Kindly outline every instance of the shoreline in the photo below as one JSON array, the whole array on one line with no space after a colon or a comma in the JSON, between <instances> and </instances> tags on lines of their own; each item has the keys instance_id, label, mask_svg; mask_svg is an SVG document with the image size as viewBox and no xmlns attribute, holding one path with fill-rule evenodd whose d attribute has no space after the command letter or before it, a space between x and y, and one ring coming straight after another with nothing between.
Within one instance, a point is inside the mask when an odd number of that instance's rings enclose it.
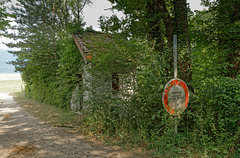
<instances>
[{"instance_id":1,"label":"shoreline","mask_svg":"<svg viewBox=\"0 0 240 158\"><path fill-rule=\"evenodd\" d=\"M21 75L20 73L0 73L0 81L15 80L22 80Z\"/></svg>"}]
</instances>

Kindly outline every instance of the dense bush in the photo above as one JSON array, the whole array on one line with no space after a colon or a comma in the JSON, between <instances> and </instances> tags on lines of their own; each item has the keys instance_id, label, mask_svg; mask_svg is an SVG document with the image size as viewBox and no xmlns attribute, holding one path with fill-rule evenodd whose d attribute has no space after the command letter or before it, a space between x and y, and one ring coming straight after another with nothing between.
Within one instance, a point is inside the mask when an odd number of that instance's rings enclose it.
<instances>
[{"instance_id":1,"label":"dense bush","mask_svg":"<svg viewBox=\"0 0 240 158\"><path fill-rule=\"evenodd\" d=\"M240 68L240 57L239 32L240 28L239 15L239 0L201 0L208 10L199 11L194 14L188 11L186 1L175 0L165 1L142 0L141 3L133 0L109 1L113 3L113 8L123 12L127 15L121 20L114 16L107 18L101 17L99 21L102 29L108 32L124 35L119 37L94 32L91 26L85 30L90 31L89 40L84 40L91 54L87 55L91 61L89 72L93 78L94 82L90 87L80 85L84 67L83 60L70 34L77 32L83 32L84 23L80 14L85 5L91 1L64 1L64 6L61 1L19 0L19 6L12 7L12 12L16 15L14 33L6 33L6 36L11 38L17 43L9 43L7 46L20 48L20 51L10 52L17 56L17 60L9 62L16 66L16 71L20 71L26 84L26 96L42 102L51 104L64 109L69 109L72 92L76 86L80 87L79 96L80 100L84 101L83 94L88 87L91 91L89 102L84 102L81 110L84 126L98 135L104 135L129 144L146 146L151 149L157 149L155 155L161 157L239 157L239 128ZM162 106L162 96L164 85L173 78L172 37L176 33L178 37L178 74L189 86L191 92L189 106L180 116L174 117L168 114ZM112 80L114 74L118 74L126 84L120 89L112 92L112 87L103 93L98 90L105 81ZM178 128L178 133L174 135L176 124ZM3 18L7 15L3 6ZM4 27L9 22L3 21Z\"/></svg>"},{"instance_id":2,"label":"dense bush","mask_svg":"<svg viewBox=\"0 0 240 158\"><path fill-rule=\"evenodd\" d=\"M149 148L157 149L155 153L157 156L172 157L181 155L181 157L197 156L204 157L235 157L239 151L239 115L240 82L239 78L216 77L206 78L200 81L196 79L192 83L195 93L191 93L189 105L185 112L178 117L170 116L163 107L162 102L162 94L164 86L171 78L171 72L167 72L168 61L163 59L165 53L161 54L155 52L150 49L145 49L144 55L138 62L139 65L134 72L136 79L135 93L131 95L131 99L126 100L119 98L112 99L111 94L103 96L94 95L94 99L92 100L89 113L85 115L85 124L91 131L95 131L99 134L105 134L126 143L147 145ZM178 124L178 133L174 134L175 131L174 126ZM157 58L160 54L162 58ZM143 53L138 50L138 53Z\"/></svg>"},{"instance_id":3,"label":"dense bush","mask_svg":"<svg viewBox=\"0 0 240 158\"><path fill-rule=\"evenodd\" d=\"M71 36L67 38L65 38L59 46L58 53L59 57L58 62L56 68L52 70L47 68L47 71L51 71L51 73L44 77L38 77L41 75L46 73L41 71L35 70L30 72L34 72L36 75L32 76L30 80L25 79L26 85L26 96L37 100L46 103L54 105L60 107L64 109L70 109L70 102L72 95L73 91L77 85L80 86L80 76L82 69L83 60ZM26 72L23 74L26 75Z\"/></svg>"},{"instance_id":4,"label":"dense bush","mask_svg":"<svg viewBox=\"0 0 240 158\"><path fill-rule=\"evenodd\" d=\"M240 109L239 105L240 101L240 79L238 78L235 79L223 77L213 78L205 80L199 83L201 85L194 95L194 105L191 110L194 112L193 117L194 127L193 131L198 137L198 142L206 152L213 156L216 155L220 157L229 156L237 156L233 153L239 153L240 130L239 125L239 121L240 115L239 113Z\"/></svg>"},{"instance_id":5,"label":"dense bush","mask_svg":"<svg viewBox=\"0 0 240 158\"><path fill-rule=\"evenodd\" d=\"M98 53L101 61L93 62L94 67L90 70L94 78L100 81L95 83L95 88L102 83L103 75L107 81L110 73L121 72L123 76L129 73L136 78L134 82L130 81L134 89L134 93L130 95L126 93L127 89L120 89L121 97L113 97L113 93L99 94L93 87L92 92L92 99L88 102L87 109L83 114L83 124L89 131L94 131L97 135L115 139L122 143L143 145L156 150L156 156L169 157L179 156L184 157L194 156L221 157L238 157L239 149L239 125L240 79L235 77L235 79L224 77L211 77L207 78L195 77L192 83L194 90L191 94L188 108L178 117L170 116L165 110L162 104L162 94L164 86L171 78L172 72L167 71L169 68L167 54L168 50L161 53L153 51L149 43L136 39L125 41L117 39L115 44L119 45L104 55L107 58L101 58L104 54ZM82 61L80 54L74 45L73 41L67 40L68 47L62 48L63 52L61 53L60 60L56 75L46 79L52 82L45 82L36 78L34 82L28 82L26 89L26 95L42 102L48 103L69 110L71 95L76 85L80 85L79 76L82 72ZM113 56L115 52L124 50L129 52L127 56ZM119 62L116 67L111 61L120 58ZM79 98L83 97L84 88L80 90ZM174 135L175 129L175 125L178 125L178 133ZM137 56L142 56L137 60L130 60ZM127 77L122 79L128 82ZM202 73L199 70L198 74Z\"/></svg>"}]
</instances>

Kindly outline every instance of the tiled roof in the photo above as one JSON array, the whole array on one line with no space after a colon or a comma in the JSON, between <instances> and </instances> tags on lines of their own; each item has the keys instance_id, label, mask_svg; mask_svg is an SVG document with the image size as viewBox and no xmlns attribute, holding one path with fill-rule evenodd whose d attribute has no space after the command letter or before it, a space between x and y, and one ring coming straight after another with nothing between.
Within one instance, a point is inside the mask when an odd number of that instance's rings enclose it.
<instances>
[{"instance_id":1,"label":"tiled roof","mask_svg":"<svg viewBox=\"0 0 240 158\"><path fill-rule=\"evenodd\" d=\"M92 54L99 52L106 52L110 50L112 46L113 47L114 47L114 43L111 35L95 32L86 32L82 33L77 33L72 35L77 46L82 55L83 58L86 64L90 63L90 62L92 59Z\"/></svg>"}]
</instances>

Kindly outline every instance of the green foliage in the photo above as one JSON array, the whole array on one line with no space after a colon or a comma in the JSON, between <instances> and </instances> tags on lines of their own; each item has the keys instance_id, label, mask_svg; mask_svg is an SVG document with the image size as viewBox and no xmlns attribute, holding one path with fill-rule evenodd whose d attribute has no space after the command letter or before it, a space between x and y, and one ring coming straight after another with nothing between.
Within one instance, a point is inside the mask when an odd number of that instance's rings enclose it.
<instances>
[{"instance_id":1,"label":"green foliage","mask_svg":"<svg viewBox=\"0 0 240 158\"><path fill-rule=\"evenodd\" d=\"M209 8L209 10L201 11L202 12L197 12L195 17L191 21L191 25L192 25L190 30L192 42L195 46L194 48L204 51L200 54L205 54L209 57L214 59L210 60L210 61L215 63L212 65L217 65L217 68L215 68L221 75L230 77L235 78L240 72L239 68L240 68L239 62L240 56L239 51L240 47L239 42L240 37L239 34L240 27L239 22L239 5L240 5L239 1L233 0L228 1L224 0L218 0L215 2L204 1Z\"/></svg>"},{"instance_id":2,"label":"green foliage","mask_svg":"<svg viewBox=\"0 0 240 158\"><path fill-rule=\"evenodd\" d=\"M96 93L93 88L92 93L93 97L89 103L89 107L85 116L85 125L89 130L94 131L99 134L107 134L120 142L132 144L132 145L139 144L147 145L151 139L153 140L156 135L161 134L161 135L172 129L172 127L166 127L166 121L171 120L161 104L161 97L165 83L171 78L166 77L168 73L166 70L168 66L167 61L163 60L165 58L158 58L159 55L163 56L167 53L160 54L154 51L153 50L153 45L149 45L149 43L140 39L120 40L117 37L114 41L115 46L111 51L97 54L94 59L101 59L101 61L93 62L93 67L91 70L96 82L104 77L104 75L110 74L114 72L121 74L122 78L121 77L122 82L128 84L128 85L134 93L129 94L128 89L120 88L118 96L116 96L110 92L104 95ZM134 76L135 80L133 79L129 80L129 76ZM115 60L117 64L113 64Z\"/></svg>"},{"instance_id":3,"label":"green foliage","mask_svg":"<svg viewBox=\"0 0 240 158\"><path fill-rule=\"evenodd\" d=\"M223 78L213 78L204 80L199 84L201 85L194 96L195 103L197 106L192 107L195 113L194 117L195 123L195 131L200 137L198 141L202 146L207 149L209 153L213 155L217 155L221 157L228 155L234 156L234 153L237 154L239 147L239 131L240 133L239 124L239 120L240 116L239 111L239 102L240 90L239 79L234 79L222 77Z\"/></svg>"},{"instance_id":4,"label":"green foliage","mask_svg":"<svg viewBox=\"0 0 240 158\"><path fill-rule=\"evenodd\" d=\"M94 99L91 100L89 113L85 114L85 124L90 130L95 132L100 135L106 134L121 142L132 144L137 144L146 145L151 149L155 149L154 155L161 157L238 157L239 141L239 78L228 78L224 77L227 72L228 63L224 54L225 50L218 48L218 43L213 43L214 34L209 34L209 25L212 24L213 13L203 11L198 13L191 23L190 34L199 36L196 38L192 37L194 45L191 56L193 75L193 81L188 83L192 85L194 91L191 95L188 109L182 114L180 118L174 118L168 115L162 105L162 93L164 85L172 78L169 63L171 59L168 55L169 50L163 50L158 52L154 51L153 46L146 44L149 42L135 38L128 40L123 40L119 39L114 43L117 47L113 48L108 46L112 51L105 53L96 55L97 61L92 69L93 74L102 70L106 70L101 74L110 74L113 72L131 72L136 78L136 86L132 85L135 93L129 96L121 95L124 97L116 98L112 98L112 94L108 94L103 96L93 93ZM178 134L174 135L174 126L178 124ZM124 52L129 52L123 58ZM199 30L204 30L201 32L194 32ZM129 61L132 56L134 60ZM203 23L208 20L210 23ZM123 52L117 55L116 52ZM117 61L115 66L113 61Z\"/></svg>"},{"instance_id":5,"label":"green foliage","mask_svg":"<svg viewBox=\"0 0 240 158\"><path fill-rule=\"evenodd\" d=\"M7 17L13 17L13 15L12 15L8 13L7 14L6 7L7 6L4 6L5 3L9 1L10 0L1 0L0 5L0 29L1 31L6 30L7 26L9 26L9 24L10 20L7 20Z\"/></svg>"},{"instance_id":6,"label":"green foliage","mask_svg":"<svg viewBox=\"0 0 240 158\"><path fill-rule=\"evenodd\" d=\"M82 64L83 63L82 58L72 38L71 34L74 32L82 32L84 24L81 17L81 12L83 8L90 1L81 1L82 3L72 0L63 2L62 0L52 1L40 1L18 0L18 5L21 7L13 7L12 11L17 15L15 21L18 25L11 29L17 30L17 34L6 34L7 37L17 40L19 42L7 44L10 47L15 47L22 48L18 51L9 52L18 56L16 61L11 62L16 68L16 70L21 72L26 85L26 96L45 103L49 103L65 109L69 109L70 101L73 89L79 84Z\"/></svg>"},{"instance_id":7,"label":"green foliage","mask_svg":"<svg viewBox=\"0 0 240 158\"><path fill-rule=\"evenodd\" d=\"M74 90L75 86L80 84L80 78L79 78L82 70L82 66L81 64L83 63L81 55L77 49L74 42L71 37L64 39L59 47L59 48L62 52L62 53L59 59L58 68L52 71L54 71L54 75L45 76L40 80L39 76L36 80L33 80L34 76L32 76L30 82L28 82L26 90L27 97L29 97L45 103L51 104L60 107L60 108L69 109L70 102L72 94L73 89ZM51 71L51 69L47 68L43 74L46 74L47 71ZM37 73L43 73L41 72L37 71L39 72Z\"/></svg>"},{"instance_id":8,"label":"green foliage","mask_svg":"<svg viewBox=\"0 0 240 158\"><path fill-rule=\"evenodd\" d=\"M19 34L10 34L9 37L20 40L17 44L8 44L22 49L17 52L11 52L18 56L17 62L12 62L21 73L26 84L26 96L65 109L69 109L72 93L76 86L80 87L79 95L82 105L83 123L86 128L97 135L110 137L122 143L134 145L141 145L155 150L154 154L158 157L239 157L239 104L240 100L239 57L239 17L238 1L231 0L229 4L224 0L219 0L215 2L205 1L209 6L209 10L198 12L191 17L188 35L186 21L182 24L177 23L181 20L186 20L185 11L177 10L173 0L162 1L141 0L141 2L133 0L109 0L115 4L113 8L123 11L127 15L125 19L118 19L115 15L110 18L100 18L101 26L105 32L112 32L123 36L112 35L95 32L91 27L87 28L87 32L83 32L83 22L79 16L81 9L87 2L76 4L76 0L66 1L40 1L18 0L24 9L15 8L16 18ZM171 45L167 45L171 40L173 31L179 32L179 47L179 76L187 76L186 84L191 85L190 101L187 110L178 117L172 117L167 113L162 105L162 92L166 83L173 78ZM72 38L71 33L82 33L84 44L87 48L91 57L88 61L91 64L86 65ZM84 80L92 86L87 87L81 81L86 69L92 77L90 80ZM166 7L165 13L157 7L153 7L153 3ZM84 95L87 89L90 93L88 101L84 101ZM174 134L174 126L178 124L178 133ZM173 30L173 21L175 17L174 26L181 26L181 28ZM177 11L184 15L176 19ZM180 5L186 6L182 0ZM186 39L186 34L191 40ZM236 1L236 7L232 3ZM185 43L191 41L191 45ZM114 89L113 85L119 88ZM223 4L227 4L225 9ZM168 22L170 27L166 27Z\"/></svg>"}]
</instances>

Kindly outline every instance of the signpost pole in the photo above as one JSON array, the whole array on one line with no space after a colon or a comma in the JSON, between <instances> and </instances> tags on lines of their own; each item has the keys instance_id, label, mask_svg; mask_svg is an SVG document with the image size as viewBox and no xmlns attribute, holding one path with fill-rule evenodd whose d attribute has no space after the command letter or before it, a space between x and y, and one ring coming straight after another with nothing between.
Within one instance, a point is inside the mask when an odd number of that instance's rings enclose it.
<instances>
[{"instance_id":1,"label":"signpost pole","mask_svg":"<svg viewBox=\"0 0 240 158\"><path fill-rule=\"evenodd\" d=\"M173 35L173 52L174 66L174 79L177 79L177 35ZM176 124L174 128L174 133L177 134L177 128L178 130L177 123L177 116L174 117L176 117L175 120L176 118L175 122Z\"/></svg>"},{"instance_id":2,"label":"signpost pole","mask_svg":"<svg viewBox=\"0 0 240 158\"><path fill-rule=\"evenodd\" d=\"M173 51L174 65L174 79L178 78L177 77L177 35L174 35L173 38Z\"/></svg>"},{"instance_id":3,"label":"signpost pole","mask_svg":"<svg viewBox=\"0 0 240 158\"><path fill-rule=\"evenodd\" d=\"M178 129L177 125L179 120L178 119L177 117L186 109L189 101L189 93L188 88L186 84L183 80L177 78L177 35L174 35L173 38L173 57L174 75L174 79L171 80L165 85L164 90L162 95L162 99L163 105L166 110L170 115L174 115L173 122L173 128L174 134L177 134L177 129Z\"/></svg>"}]
</instances>

